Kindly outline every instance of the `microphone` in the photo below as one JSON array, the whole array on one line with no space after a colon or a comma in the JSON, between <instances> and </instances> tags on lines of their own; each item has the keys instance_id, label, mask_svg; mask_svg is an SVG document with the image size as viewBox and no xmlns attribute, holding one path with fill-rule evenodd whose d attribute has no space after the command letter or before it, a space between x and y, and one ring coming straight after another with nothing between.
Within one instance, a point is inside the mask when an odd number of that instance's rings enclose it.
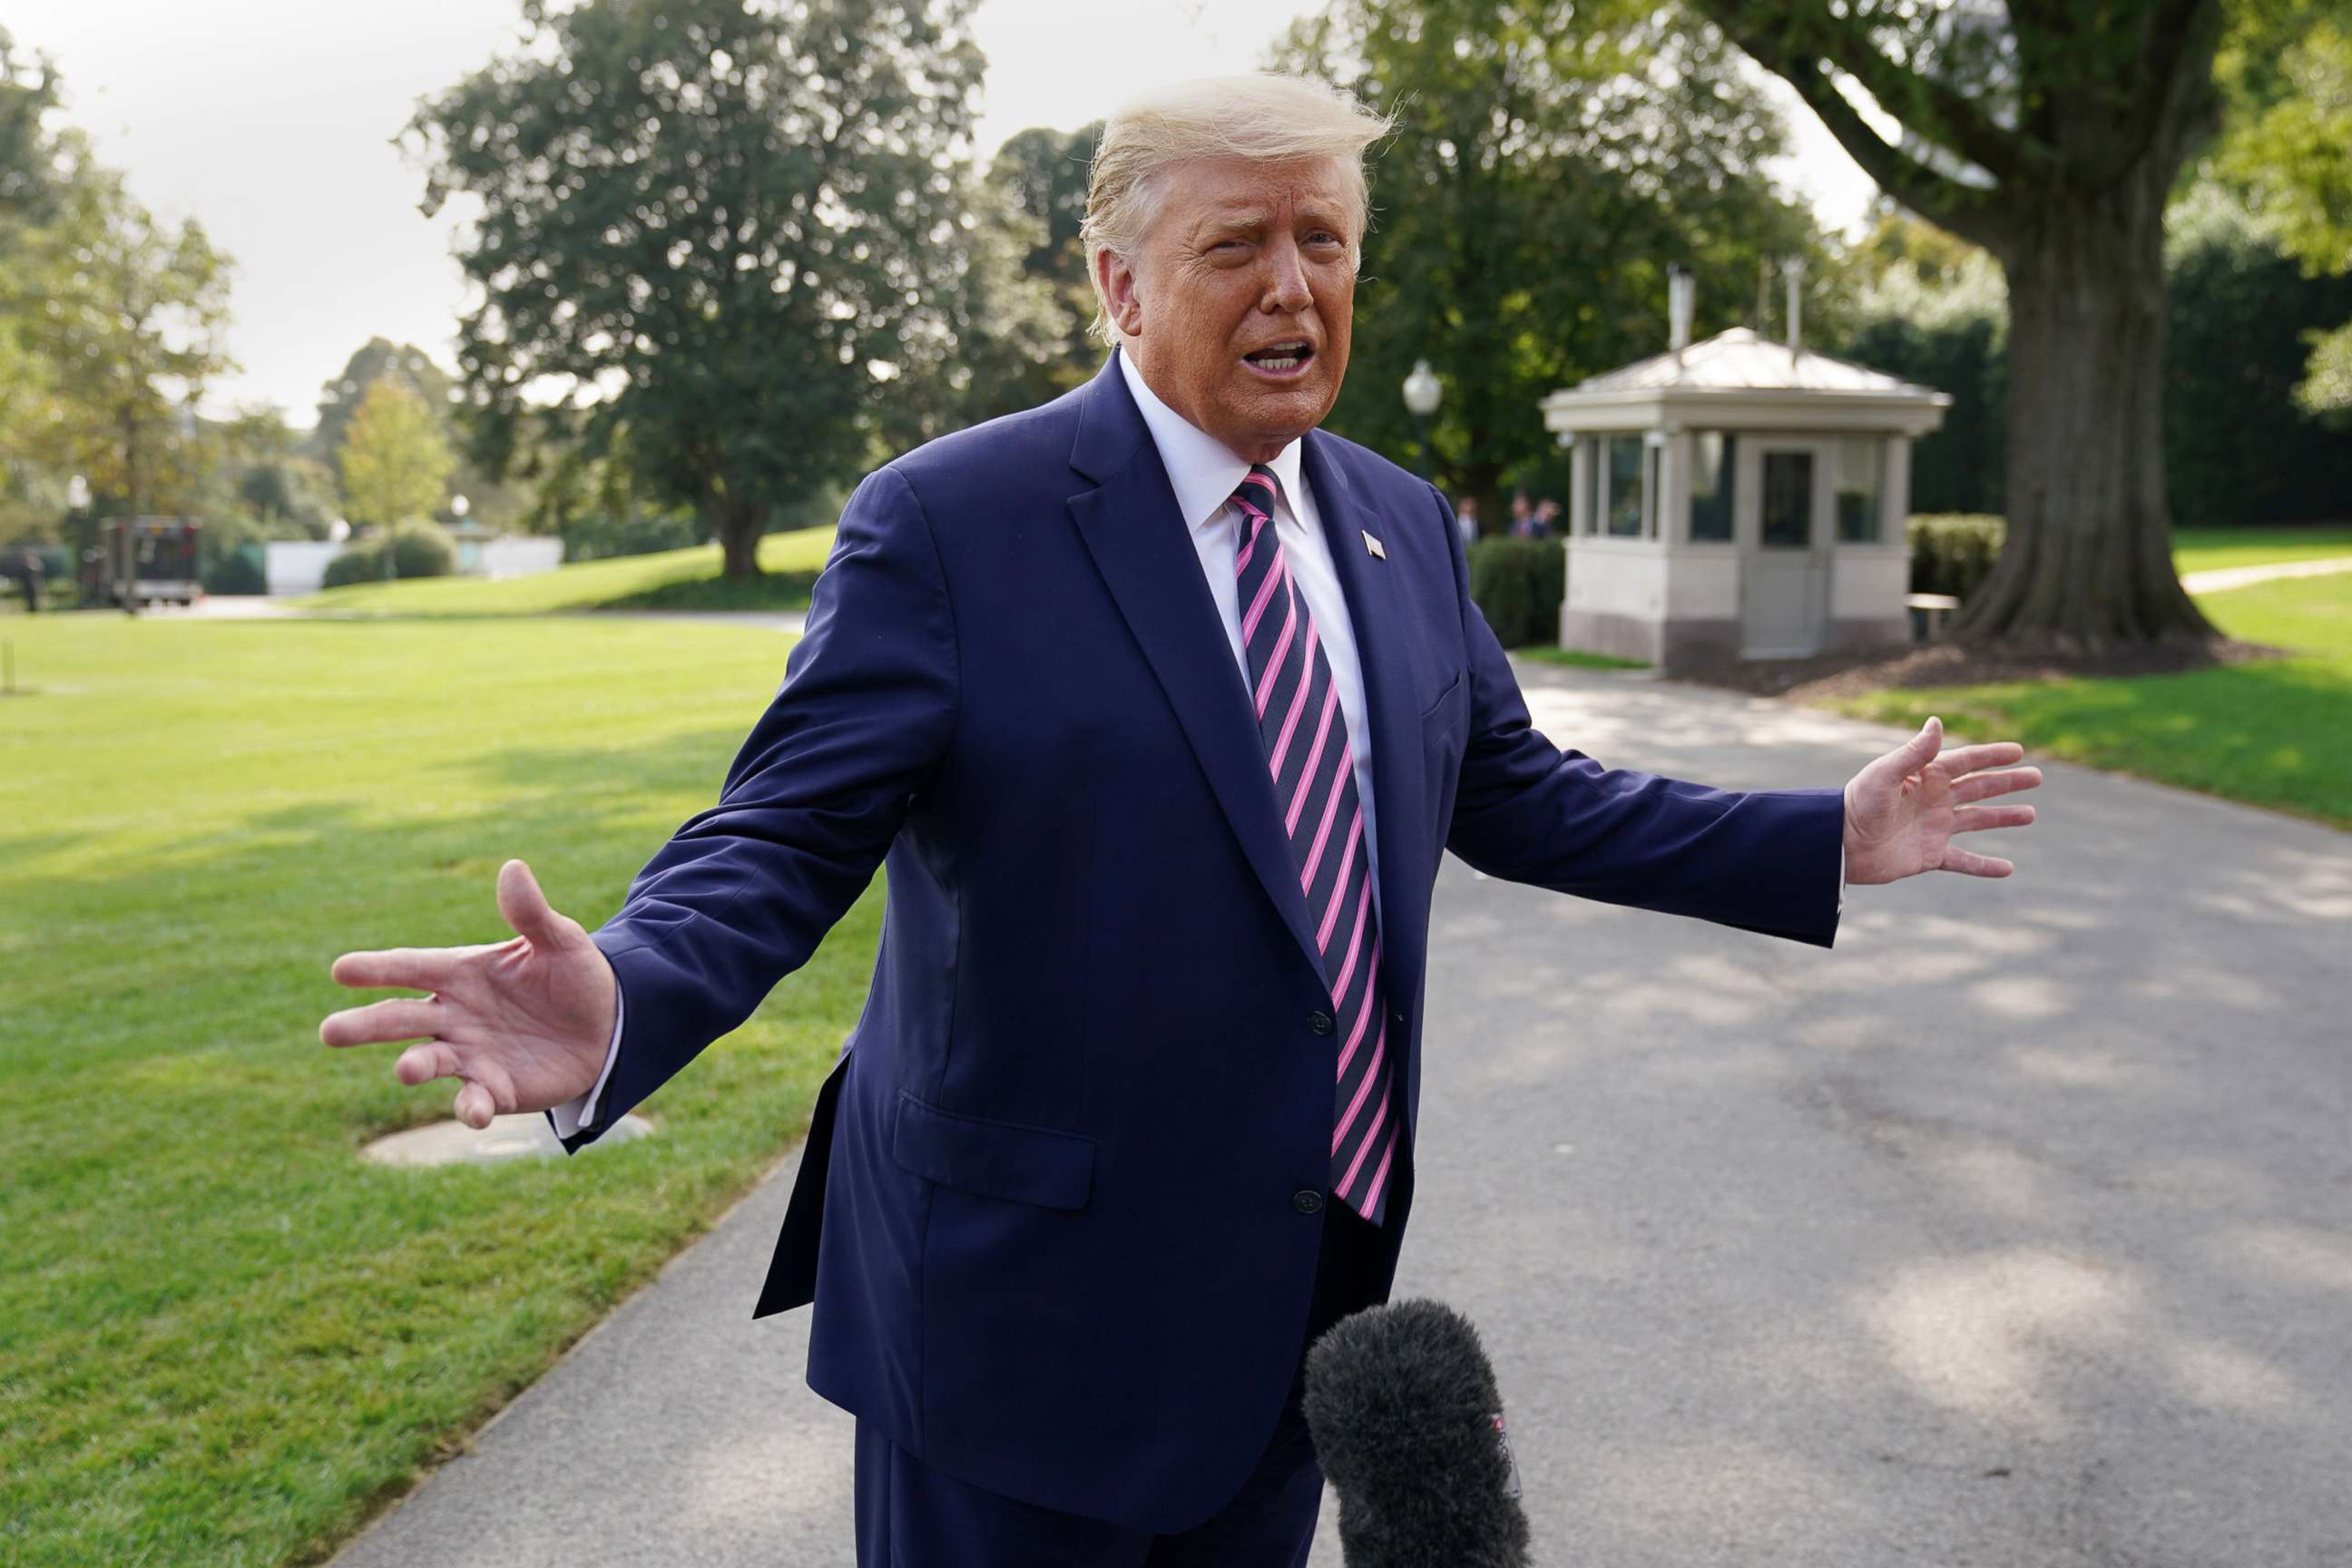
<instances>
[{"instance_id":1,"label":"microphone","mask_svg":"<svg viewBox=\"0 0 2352 1568\"><path fill-rule=\"evenodd\" d=\"M1318 1340L1308 1356L1302 1407L1319 1462L1339 1498L1339 1525L1347 1568L1530 1568L1529 1532L1494 1373L1469 1321L1435 1300L1408 1300L1361 1310L1339 1321Z\"/></svg>"}]
</instances>

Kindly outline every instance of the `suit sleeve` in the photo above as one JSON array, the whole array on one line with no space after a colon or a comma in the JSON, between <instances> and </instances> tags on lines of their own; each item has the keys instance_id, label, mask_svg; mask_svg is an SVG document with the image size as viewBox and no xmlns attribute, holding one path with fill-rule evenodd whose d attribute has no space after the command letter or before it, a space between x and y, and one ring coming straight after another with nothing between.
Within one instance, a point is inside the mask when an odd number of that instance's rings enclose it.
<instances>
[{"instance_id":1,"label":"suit sleeve","mask_svg":"<svg viewBox=\"0 0 2352 1568\"><path fill-rule=\"evenodd\" d=\"M1468 658L1468 734L1445 844L1460 859L1492 876L1612 903L1686 916L1828 947L1833 942L1841 902L1843 809L1841 788L1729 792L1643 773L1605 768L1578 751L1559 749L1534 728L1510 664L1467 588L1466 556L1444 498L1433 489L1449 539Z\"/></svg>"},{"instance_id":2,"label":"suit sleeve","mask_svg":"<svg viewBox=\"0 0 2352 1568\"><path fill-rule=\"evenodd\" d=\"M814 584L804 635L788 657L786 677L730 765L717 804L690 816L635 878L623 909L591 936L613 965L625 1002L625 1029L591 1121L561 1140L567 1153L590 1142L750 1015L778 981L802 965L870 881L918 792L934 776L948 748L958 701L958 667L951 605L928 521L911 487L894 468L869 474L845 508L829 559Z\"/></svg>"}]
</instances>

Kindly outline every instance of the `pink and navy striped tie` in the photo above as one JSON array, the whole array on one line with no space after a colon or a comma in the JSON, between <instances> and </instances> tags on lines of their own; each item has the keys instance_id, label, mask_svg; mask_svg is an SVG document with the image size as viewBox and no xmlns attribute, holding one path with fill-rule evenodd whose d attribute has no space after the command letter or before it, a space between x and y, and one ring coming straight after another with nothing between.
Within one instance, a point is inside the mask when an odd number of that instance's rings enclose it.
<instances>
[{"instance_id":1,"label":"pink and navy striped tie","mask_svg":"<svg viewBox=\"0 0 2352 1568\"><path fill-rule=\"evenodd\" d=\"M1240 515L1236 566L1244 641L1257 723L1333 1004L1339 1048L1330 1169L1332 1193L1375 1226L1382 1222L1398 1133L1386 1048L1386 1012L1380 979L1380 935L1372 903L1369 857L1348 729L1313 616L1296 584L1271 515L1279 487L1270 468L1255 464L1230 500Z\"/></svg>"}]
</instances>

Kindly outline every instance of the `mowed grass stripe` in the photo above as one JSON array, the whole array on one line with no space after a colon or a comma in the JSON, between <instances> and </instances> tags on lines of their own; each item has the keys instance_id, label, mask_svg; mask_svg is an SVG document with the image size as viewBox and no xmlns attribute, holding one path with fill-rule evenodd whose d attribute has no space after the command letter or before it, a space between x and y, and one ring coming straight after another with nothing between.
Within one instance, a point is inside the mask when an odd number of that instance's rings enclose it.
<instances>
[{"instance_id":1,"label":"mowed grass stripe","mask_svg":"<svg viewBox=\"0 0 2352 1568\"><path fill-rule=\"evenodd\" d=\"M1839 703L1845 710L1909 727L1933 711L1971 738L2018 737L2034 755L2063 758L2352 827L2352 574L2269 582L2200 596L2200 605L2230 637L2294 650L2294 657L2171 675L1882 691Z\"/></svg>"},{"instance_id":2,"label":"mowed grass stripe","mask_svg":"<svg viewBox=\"0 0 2352 1568\"><path fill-rule=\"evenodd\" d=\"M2173 540L2175 568L2183 574L2203 571L2352 555L2352 526L2333 524L2177 530Z\"/></svg>"},{"instance_id":3,"label":"mowed grass stripe","mask_svg":"<svg viewBox=\"0 0 2352 1568\"><path fill-rule=\"evenodd\" d=\"M711 802L741 739L781 680L790 639L772 632L627 620L236 624L87 616L13 621L21 697L0 701L0 1559L12 1564L298 1563L323 1555L699 1232L795 1139L814 1089L856 1016L869 973L882 889L877 881L808 968L784 981L761 1013L646 1103L660 1138L494 1169L386 1171L355 1158L371 1136L446 1115L453 1085L404 1089L390 1074L396 1046L330 1052L314 1033L325 1011L380 994L334 987L326 964L351 947L502 941L492 878L506 856L529 859L557 906L593 928L619 906L630 878L681 819Z\"/></svg>"},{"instance_id":4,"label":"mowed grass stripe","mask_svg":"<svg viewBox=\"0 0 2352 1568\"><path fill-rule=\"evenodd\" d=\"M720 552L717 544L567 564L552 572L496 581L456 576L352 584L287 601L296 607L346 615L450 616L497 616L616 608L728 611L789 607L806 604L810 585L831 549L835 530L822 527L766 535L757 550L764 577L740 584L720 577Z\"/></svg>"}]
</instances>

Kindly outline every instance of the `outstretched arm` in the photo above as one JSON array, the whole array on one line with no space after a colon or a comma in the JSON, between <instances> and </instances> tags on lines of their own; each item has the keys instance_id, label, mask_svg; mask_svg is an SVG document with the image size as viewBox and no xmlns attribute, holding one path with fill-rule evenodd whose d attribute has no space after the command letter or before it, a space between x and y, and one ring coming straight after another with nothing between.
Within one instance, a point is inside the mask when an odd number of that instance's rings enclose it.
<instances>
[{"instance_id":1,"label":"outstretched arm","mask_svg":"<svg viewBox=\"0 0 2352 1568\"><path fill-rule=\"evenodd\" d=\"M568 1151L593 1139L719 1037L740 1025L781 978L801 966L869 882L919 791L946 754L956 707L958 674L951 607L928 521L909 485L887 467L866 479L843 511L832 553L814 584L805 632L789 658L787 677L730 765L718 804L689 817L636 876L623 909L590 937L614 966L625 1003L623 1030L592 1120L562 1141Z\"/></svg>"},{"instance_id":2,"label":"outstretched arm","mask_svg":"<svg viewBox=\"0 0 2352 1568\"><path fill-rule=\"evenodd\" d=\"M691 816L640 871L620 912L593 933L550 908L525 864L509 860L499 871L499 907L518 935L499 945L345 953L333 963L333 978L353 987L402 986L434 993L348 1008L322 1021L320 1037L331 1047L415 1039L395 1064L404 1084L457 1078L457 1114L479 1128L497 1113L547 1110L567 1152L595 1138L715 1040L743 1022L780 978L801 965L867 884L909 807L948 748L958 680L950 610L928 523L903 477L886 468L865 480L844 510L832 555L814 588L806 633L789 657L785 679L729 770L718 804Z\"/></svg>"},{"instance_id":3,"label":"outstretched arm","mask_svg":"<svg viewBox=\"0 0 2352 1568\"><path fill-rule=\"evenodd\" d=\"M1843 882L1873 883L1937 868L1989 876L2008 875L2010 863L1951 847L1950 835L1977 828L2026 826L2034 816L2031 805L1972 806L1969 804L2039 784L2038 769L2000 769L2023 754L2013 742L1963 748L1940 754L1941 726L1932 719L1917 738L1870 764L1842 788L1730 792L1637 772L1607 768L1579 752L1560 749L1534 729L1508 660L1467 590L1466 556L1449 525L1469 666L1470 724L1446 845L1466 862L1488 874L1613 903L1684 915L1827 946L1834 941Z\"/></svg>"}]
</instances>

